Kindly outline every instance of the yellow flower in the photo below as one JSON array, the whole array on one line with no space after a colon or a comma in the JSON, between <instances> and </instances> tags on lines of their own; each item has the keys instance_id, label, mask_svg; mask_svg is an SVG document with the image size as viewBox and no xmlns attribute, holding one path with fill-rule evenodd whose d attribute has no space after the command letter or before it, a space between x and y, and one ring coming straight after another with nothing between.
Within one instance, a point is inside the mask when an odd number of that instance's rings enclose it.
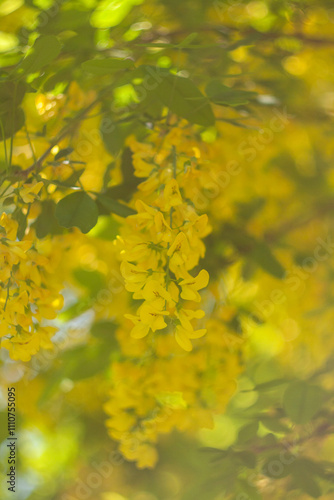
<instances>
[{"instance_id":1,"label":"yellow flower","mask_svg":"<svg viewBox=\"0 0 334 500\"><path fill-rule=\"evenodd\" d=\"M157 212L157 208L152 208L141 200L136 200L136 206L137 214L131 215L128 217L128 221L134 221L138 229L149 228L154 224L154 219Z\"/></svg>"},{"instance_id":2,"label":"yellow flower","mask_svg":"<svg viewBox=\"0 0 334 500\"><path fill-rule=\"evenodd\" d=\"M135 326L132 329L130 334L132 338L139 339L144 337L148 334L150 329L148 325L143 323L143 322L140 317L129 314L125 314L125 317L133 322Z\"/></svg>"},{"instance_id":3,"label":"yellow flower","mask_svg":"<svg viewBox=\"0 0 334 500\"><path fill-rule=\"evenodd\" d=\"M169 315L169 312L158 308L145 302L139 309L140 318L144 324L150 327L153 332L163 329L167 326L166 322L164 320L164 316Z\"/></svg>"},{"instance_id":4,"label":"yellow flower","mask_svg":"<svg viewBox=\"0 0 334 500\"><path fill-rule=\"evenodd\" d=\"M14 360L28 361L31 359L32 355L36 354L39 349L40 345L40 339L38 334L31 335L29 334L22 334L22 335L14 337L10 339L6 339L2 340L2 347L3 347L9 350L10 357Z\"/></svg>"},{"instance_id":5,"label":"yellow flower","mask_svg":"<svg viewBox=\"0 0 334 500\"><path fill-rule=\"evenodd\" d=\"M183 232L179 232L174 241L168 250L167 255L171 258L170 263L171 261L171 268L175 266L180 266L184 265L187 261L188 256L190 252L190 247L186 236Z\"/></svg>"},{"instance_id":6,"label":"yellow flower","mask_svg":"<svg viewBox=\"0 0 334 500\"><path fill-rule=\"evenodd\" d=\"M0 235L1 233L1 226L5 231L6 238L7 238L11 240L15 240L17 235L18 223L13 219L5 213L4 212L1 216L0 223Z\"/></svg>"},{"instance_id":7,"label":"yellow flower","mask_svg":"<svg viewBox=\"0 0 334 500\"><path fill-rule=\"evenodd\" d=\"M125 287L128 291L135 292L142 289L148 278L148 274L146 270L142 270L137 266L125 261L123 261L120 268L122 275L126 281Z\"/></svg>"},{"instance_id":8,"label":"yellow flower","mask_svg":"<svg viewBox=\"0 0 334 500\"><path fill-rule=\"evenodd\" d=\"M136 420L135 416L131 415L127 412L118 410L117 414L115 415L110 419L106 421L107 426L116 430L122 432L128 431L136 422Z\"/></svg>"},{"instance_id":9,"label":"yellow flower","mask_svg":"<svg viewBox=\"0 0 334 500\"><path fill-rule=\"evenodd\" d=\"M168 210L172 207L182 204L182 199L177 181L175 179L171 179L166 185L164 191L165 208Z\"/></svg>"},{"instance_id":10,"label":"yellow flower","mask_svg":"<svg viewBox=\"0 0 334 500\"><path fill-rule=\"evenodd\" d=\"M205 270L201 270L197 276L197 277L182 280L180 283L181 289L182 287L181 297L186 300L190 300L198 302L201 300L200 293L199 295L198 290L205 288L208 284L209 280L209 273Z\"/></svg>"},{"instance_id":11,"label":"yellow flower","mask_svg":"<svg viewBox=\"0 0 334 500\"><path fill-rule=\"evenodd\" d=\"M158 309L163 309L166 302L172 302L171 296L163 286L156 280L152 279L152 280L148 281L143 290L142 294L144 299L150 304L154 307Z\"/></svg>"},{"instance_id":12,"label":"yellow flower","mask_svg":"<svg viewBox=\"0 0 334 500\"><path fill-rule=\"evenodd\" d=\"M172 231L170 227L166 222L162 212L157 212L154 218L156 232L157 240L159 241L170 242L172 238Z\"/></svg>"},{"instance_id":13,"label":"yellow flower","mask_svg":"<svg viewBox=\"0 0 334 500\"><path fill-rule=\"evenodd\" d=\"M146 468L152 468L155 466L158 459L158 455L156 450L153 446L146 444L144 444L140 446L139 445L137 453L138 457L137 465L139 469Z\"/></svg>"},{"instance_id":14,"label":"yellow flower","mask_svg":"<svg viewBox=\"0 0 334 500\"><path fill-rule=\"evenodd\" d=\"M171 281L168 286L168 291L172 299L175 303L178 303L179 299L179 294L180 292L178 286L172 281Z\"/></svg>"},{"instance_id":15,"label":"yellow flower","mask_svg":"<svg viewBox=\"0 0 334 500\"><path fill-rule=\"evenodd\" d=\"M22 189L21 187L19 193L20 197L24 202L25 203L33 203L38 196L39 191L40 191L44 184L41 180L40 182L29 184L25 184Z\"/></svg>"},{"instance_id":16,"label":"yellow flower","mask_svg":"<svg viewBox=\"0 0 334 500\"><path fill-rule=\"evenodd\" d=\"M195 318L197 319L202 318L206 315L205 314L203 310L194 310L182 308L177 314L178 319L180 320L181 324L184 328L188 330L192 330L191 322L190 321Z\"/></svg>"},{"instance_id":17,"label":"yellow flower","mask_svg":"<svg viewBox=\"0 0 334 500\"><path fill-rule=\"evenodd\" d=\"M178 325L176 328L175 334L175 338L177 342L181 348L188 352L192 351L193 347L188 335L187 330L185 330L182 326Z\"/></svg>"},{"instance_id":18,"label":"yellow flower","mask_svg":"<svg viewBox=\"0 0 334 500\"><path fill-rule=\"evenodd\" d=\"M181 324L176 327L175 337L177 342L184 350L188 351L192 351L192 345L189 339L196 339L201 337L205 335L207 330L205 329L194 330L191 320L195 318L201 318L205 315L204 311L200 310L195 311L187 309L181 309L177 314Z\"/></svg>"}]
</instances>

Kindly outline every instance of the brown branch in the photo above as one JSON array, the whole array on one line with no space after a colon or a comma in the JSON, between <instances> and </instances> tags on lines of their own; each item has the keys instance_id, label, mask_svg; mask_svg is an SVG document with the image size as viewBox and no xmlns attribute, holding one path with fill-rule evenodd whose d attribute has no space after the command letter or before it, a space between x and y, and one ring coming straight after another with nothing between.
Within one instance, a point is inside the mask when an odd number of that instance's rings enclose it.
<instances>
[{"instance_id":1,"label":"brown branch","mask_svg":"<svg viewBox=\"0 0 334 500\"><path fill-rule=\"evenodd\" d=\"M301 445L310 440L322 438L333 434L334 429L333 425L331 421L320 424L318 427L316 427L312 433L307 435L303 436L296 440L292 439L264 446L256 446L252 448L255 453L259 453L279 448L291 449L297 445Z\"/></svg>"},{"instance_id":2,"label":"brown branch","mask_svg":"<svg viewBox=\"0 0 334 500\"><path fill-rule=\"evenodd\" d=\"M295 38L305 43L320 46L334 46L334 39L318 37L310 37L298 31L293 33L271 32L265 33L261 33L254 29L249 29L241 30L235 26L227 25L223 25L207 24L209 25L197 26L195 31L200 32L214 32L227 38L231 34L238 34L245 37L257 35L259 40L253 40L256 41L275 40L279 38ZM151 32L145 35L144 36L146 42L162 36L171 38L188 34L195 30L183 28L167 33Z\"/></svg>"}]
</instances>

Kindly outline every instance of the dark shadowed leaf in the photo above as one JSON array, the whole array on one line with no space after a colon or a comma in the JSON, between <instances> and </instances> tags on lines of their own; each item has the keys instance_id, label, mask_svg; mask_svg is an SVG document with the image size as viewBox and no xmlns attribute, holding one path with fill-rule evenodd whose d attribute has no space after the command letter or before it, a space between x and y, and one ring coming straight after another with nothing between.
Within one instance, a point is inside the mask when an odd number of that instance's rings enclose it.
<instances>
[{"instance_id":1,"label":"dark shadowed leaf","mask_svg":"<svg viewBox=\"0 0 334 500\"><path fill-rule=\"evenodd\" d=\"M71 153L73 152L73 148L69 147L67 148L62 149L55 155L54 160L57 161L67 156Z\"/></svg>"},{"instance_id":2,"label":"dark shadowed leaf","mask_svg":"<svg viewBox=\"0 0 334 500\"><path fill-rule=\"evenodd\" d=\"M291 419L291 420L297 424L304 424L310 421L319 411L321 409L324 398L324 394L322 388L318 386L309 384L308 382L300 380L302 381L295 381L288 386L285 392L283 400L283 405L286 413Z\"/></svg>"},{"instance_id":3,"label":"dark shadowed leaf","mask_svg":"<svg viewBox=\"0 0 334 500\"><path fill-rule=\"evenodd\" d=\"M320 487L317 482L315 478L319 468L315 463L310 460L301 458L294 463L292 467L292 472L294 485L313 498L317 498L321 496L322 492Z\"/></svg>"},{"instance_id":4,"label":"dark shadowed leaf","mask_svg":"<svg viewBox=\"0 0 334 500\"><path fill-rule=\"evenodd\" d=\"M153 83L149 84L154 87L151 92L159 98L162 103L174 113L192 123L208 127L214 124L215 118L209 101L189 78L184 78L165 71L158 71L155 67L146 66L142 67L145 83L145 77L149 76Z\"/></svg>"},{"instance_id":5,"label":"dark shadowed leaf","mask_svg":"<svg viewBox=\"0 0 334 500\"><path fill-rule=\"evenodd\" d=\"M133 60L127 59L105 58L107 59L95 59L86 61L82 63L81 67L89 73L100 76L105 75L121 70L130 68L134 66Z\"/></svg>"},{"instance_id":6,"label":"dark shadowed leaf","mask_svg":"<svg viewBox=\"0 0 334 500\"><path fill-rule=\"evenodd\" d=\"M239 90L228 87L221 83L217 80L213 80L206 86L206 93L210 100L216 104L228 106L237 106L246 104L257 96L257 92Z\"/></svg>"},{"instance_id":7,"label":"dark shadowed leaf","mask_svg":"<svg viewBox=\"0 0 334 500\"><path fill-rule=\"evenodd\" d=\"M245 443L254 438L257 436L258 426L259 428L259 423L256 421L248 424L241 428L238 435L238 443Z\"/></svg>"},{"instance_id":8,"label":"dark shadowed leaf","mask_svg":"<svg viewBox=\"0 0 334 500\"><path fill-rule=\"evenodd\" d=\"M33 45L32 49L18 67L19 70L25 74L31 73L35 73L39 71L47 65L59 55L61 49L61 45L59 41L56 36L52 35L43 35L38 38Z\"/></svg>"},{"instance_id":9,"label":"dark shadowed leaf","mask_svg":"<svg viewBox=\"0 0 334 500\"><path fill-rule=\"evenodd\" d=\"M3 124L0 127L0 136L1 140L6 139L14 135L18 131L22 128L25 122L25 115L23 109L19 107L14 110L14 112L9 112L4 114L0 116L0 122Z\"/></svg>"},{"instance_id":10,"label":"dark shadowed leaf","mask_svg":"<svg viewBox=\"0 0 334 500\"><path fill-rule=\"evenodd\" d=\"M130 207L110 197L105 194L97 194L97 201L100 209L100 213L103 214L109 213L113 213L122 217L126 217L132 215L136 213L136 211Z\"/></svg>"},{"instance_id":11,"label":"dark shadowed leaf","mask_svg":"<svg viewBox=\"0 0 334 500\"><path fill-rule=\"evenodd\" d=\"M90 292L90 296L96 296L99 291L105 286L105 280L103 275L99 271L95 270L89 270L82 268L77 268L73 270L73 275L76 280L81 286L85 288Z\"/></svg>"},{"instance_id":12,"label":"dark shadowed leaf","mask_svg":"<svg viewBox=\"0 0 334 500\"><path fill-rule=\"evenodd\" d=\"M56 206L55 215L60 225L67 228L78 227L83 233L87 233L94 227L98 219L98 209L96 204L92 198L84 191L76 192L70 194L58 202Z\"/></svg>"},{"instance_id":13,"label":"dark shadowed leaf","mask_svg":"<svg viewBox=\"0 0 334 500\"><path fill-rule=\"evenodd\" d=\"M49 234L61 234L64 230L59 224L55 216L55 203L51 200L44 200L41 205L41 213L37 218L33 225L36 231L37 238L43 238Z\"/></svg>"}]
</instances>

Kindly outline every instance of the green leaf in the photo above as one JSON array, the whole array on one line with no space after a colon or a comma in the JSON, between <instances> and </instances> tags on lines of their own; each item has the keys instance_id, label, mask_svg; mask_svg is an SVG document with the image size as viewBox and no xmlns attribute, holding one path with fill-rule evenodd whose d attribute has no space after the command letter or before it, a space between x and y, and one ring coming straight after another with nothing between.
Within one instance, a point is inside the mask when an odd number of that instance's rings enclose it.
<instances>
[{"instance_id":1,"label":"green leaf","mask_svg":"<svg viewBox=\"0 0 334 500\"><path fill-rule=\"evenodd\" d=\"M208 100L189 78L184 78L156 68L148 66L143 66L142 69L146 75L149 75L154 82L155 79L155 87L151 92L158 97L162 103L170 109L174 113L180 117L185 119L192 123L208 127L214 124L215 118L212 109Z\"/></svg>"},{"instance_id":2,"label":"green leaf","mask_svg":"<svg viewBox=\"0 0 334 500\"><path fill-rule=\"evenodd\" d=\"M121 163L121 171L123 179L122 183L118 185L112 186L106 189L103 194L113 199L129 201L136 190L138 185L142 180L134 175L134 169L132 159L132 152L130 148L125 148L122 154Z\"/></svg>"},{"instance_id":3,"label":"green leaf","mask_svg":"<svg viewBox=\"0 0 334 500\"><path fill-rule=\"evenodd\" d=\"M322 493L321 489L313 476L317 473L318 468L316 464L310 460L306 459L301 459L292 464L292 472L294 485L301 490L309 495L314 498L320 497Z\"/></svg>"},{"instance_id":4,"label":"green leaf","mask_svg":"<svg viewBox=\"0 0 334 500\"><path fill-rule=\"evenodd\" d=\"M11 205L15 203L15 198L13 197L7 197L9 198L5 198L2 204L4 207L7 206Z\"/></svg>"},{"instance_id":5,"label":"green leaf","mask_svg":"<svg viewBox=\"0 0 334 500\"><path fill-rule=\"evenodd\" d=\"M76 363L73 367L68 374L69 378L76 380L80 380L92 377L104 371L109 366L110 362L110 352L106 348L95 347L88 348L83 348L77 355L75 354Z\"/></svg>"},{"instance_id":6,"label":"green leaf","mask_svg":"<svg viewBox=\"0 0 334 500\"><path fill-rule=\"evenodd\" d=\"M59 319L64 322L68 321L74 318L79 316L84 313L90 308L94 305L94 300L96 299L89 297L84 297L77 301L59 314Z\"/></svg>"},{"instance_id":7,"label":"green leaf","mask_svg":"<svg viewBox=\"0 0 334 500\"><path fill-rule=\"evenodd\" d=\"M41 213L37 218L33 225L36 231L36 236L41 239L50 234L60 234L63 232L63 228L59 225L57 220L55 216L55 203L51 200L47 200L42 202L41 207Z\"/></svg>"},{"instance_id":8,"label":"green leaf","mask_svg":"<svg viewBox=\"0 0 334 500\"><path fill-rule=\"evenodd\" d=\"M25 122L25 115L23 109L19 107L22 102L26 92L28 89L27 85L23 82L4 81L0 83L0 137L2 141L14 135L17 131L21 129Z\"/></svg>"},{"instance_id":9,"label":"green leaf","mask_svg":"<svg viewBox=\"0 0 334 500\"><path fill-rule=\"evenodd\" d=\"M257 241L254 246L253 250L250 252L249 256L264 270L278 279L282 279L285 275L285 271L283 267L273 254L267 244L261 241Z\"/></svg>"},{"instance_id":10,"label":"green leaf","mask_svg":"<svg viewBox=\"0 0 334 500\"><path fill-rule=\"evenodd\" d=\"M252 260L260 267L267 272L277 278L282 279L285 274L285 270L273 254L266 243L256 239L252 236L248 234L240 227L236 227L229 224L225 224L223 232L223 237L234 244L239 252L247 256Z\"/></svg>"},{"instance_id":11,"label":"green leaf","mask_svg":"<svg viewBox=\"0 0 334 500\"><path fill-rule=\"evenodd\" d=\"M63 181L58 181L54 180L50 181L49 179L44 179L42 176L40 179L47 187L51 184L58 187L63 188L78 187L76 185L81 176L85 170L84 168L83 168L79 170L75 170L68 178Z\"/></svg>"},{"instance_id":12,"label":"green leaf","mask_svg":"<svg viewBox=\"0 0 334 500\"><path fill-rule=\"evenodd\" d=\"M95 337L97 338L104 337L107 335L114 335L115 332L117 328L117 324L112 321L108 320L100 320L93 324L91 328L91 334Z\"/></svg>"},{"instance_id":13,"label":"green leaf","mask_svg":"<svg viewBox=\"0 0 334 500\"><path fill-rule=\"evenodd\" d=\"M117 324L111 321L107 320L100 320L92 325L91 330L91 335L101 341L108 344L109 349L113 351L119 351L119 345L115 334L117 329Z\"/></svg>"},{"instance_id":14,"label":"green leaf","mask_svg":"<svg viewBox=\"0 0 334 500\"><path fill-rule=\"evenodd\" d=\"M242 463L245 467L250 468L252 469L256 467L256 455L252 452L245 450L246 451L235 452L234 455L237 461Z\"/></svg>"},{"instance_id":15,"label":"green leaf","mask_svg":"<svg viewBox=\"0 0 334 500\"><path fill-rule=\"evenodd\" d=\"M280 378L258 384L252 389L250 390L261 391L268 391L277 387L285 384L289 382L289 379L285 378Z\"/></svg>"},{"instance_id":16,"label":"green leaf","mask_svg":"<svg viewBox=\"0 0 334 500\"><path fill-rule=\"evenodd\" d=\"M256 421L248 424L241 428L238 435L238 443L242 444L256 437L259 425L260 424Z\"/></svg>"},{"instance_id":17,"label":"green leaf","mask_svg":"<svg viewBox=\"0 0 334 500\"><path fill-rule=\"evenodd\" d=\"M106 115L103 121L101 121L101 125L100 130L104 144L107 150L115 157L119 154L122 149L124 145L125 140L127 136L134 132L136 124L132 123L125 123L119 124L113 122L111 115Z\"/></svg>"},{"instance_id":18,"label":"green leaf","mask_svg":"<svg viewBox=\"0 0 334 500\"><path fill-rule=\"evenodd\" d=\"M52 181L47 179L41 178L39 179L46 185L55 185L61 188L77 187L76 185L79 179L85 170L86 169L81 169L77 170L74 170L72 174L66 179L63 181L52 180Z\"/></svg>"},{"instance_id":19,"label":"green leaf","mask_svg":"<svg viewBox=\"0 0 334 500\"><path fill-rule=\"evenodd\" d=\"M73 148L69 147L67 148L62 149L55 155L54 160L57 161L67 156L71 153L73 152Z\"/></svg>"},{"instance_id":20,"label":"green leaf","mask_svg":"<svg viewBox=\"0 0 334 500\"><path fill-rule=\"evenodd\" d=\"M98 6L94 11L90 19L91 25L96 28L108 28L116 26L121 23L131 10L133 6L142 3L143 0L103 0L98 2Z\"/></svg>"},{"instance_id":21,"label":"green leaf","mask_svg":"<svg viewBox=\"0 0 334 500\"><path fill-rule=\"evenodd\" d=\"M75 187L82 174L84 173L85 169L83 168L84 169L74 170L73 172L68 178L63 181L62 185L66 187Z\"/></svg>"},{"instance_id":22,"label":"green leaf","mask_svg":"<svg viewBox=\"0 0 334 500\"><path fill-rule=\"evenodd\" d=\"M0 121L2 125L0 128L0 136L1 140L6 139L14 135L18 131L22 128L25 122L25 115L23 109L19 107L20 108L15 108L13 112L9 112L0 116Z\"/></svg>"},{"instance_id":23,"label":"green leaf","mask_svg":"<svg viewBox=\"0 0 334 500\"><path fill-rule=\"evenodd\" d=\"M59 357L62 362L61 373L63 378L68 378L75 381L92 377L104 371L110 365L110 349L106 349L105 344L98 344L100 345L86 346L86 345L73 348L66 351Z\"/></svg>"},{"instance_id":24,"label":"green leaf","mask_svg":"<svg viewBox=\"0 0 334 500\"><path fill-rule=\"evenodd\" d=\"M59 55L61 49L61 45L56 36L52 35L43 35L38 38L35 42L33 46L31 51L21 63L18 67L19 71L25 74L30 74L35 73L39 71L47 65Z\"/></svg>"},{"instance_id":25,"label":"green leaf","mask_svg":"<svg viewBox=\"0 0 334 500\"><path fill-rule=\"evenodd\" d=\"M60 200L56 206L55 215L60 225L64 227L69 228L76 226L84 233L88 233L95 225L98 219L98 209L96 204L92 198L84 191L81 191L72 193Z\"/></svg>"},{"instance_id":26,"label":"green leaf","mask_svg":"<svg viewBox=\"0 0 334 500\"><path fill-rule=\"evenodd\" d=\"M206 94L213 103L232 107L246 104L257 96L257 92L239 90L228 87L221 83L217 80L213 80L206 86Z\"/></svg>"},{"instance_id":27,"label":"green leaf","mask_svg":"<svg viewBox=\"0 0 334 500\"><path fill-rule=\"evenodd\" d=\"M278 418L274 418L268 417L266 418L261 418L261 423L270 431L276 433L287 433L289 430L289 428L281 422Z\"/></svg>"},{"instance_id":28,"label":"green leaf","mask_svg":"<svg viewBox=\"0 0 334 500\"><path fill-rule=\"evenodd\" d=\"M304 424L310 421L320 410L322 406L324 398L324 394L322 388L316 385L312 385L305 381L295 381L288 386L284 394L283 401L283 406L286 413L291 419L291 420L297 424Z\"/></svg>"},{"instance_id":29,"label":"green leaf","mask_svg":"<svg viewBox=\"0 0 334 500\"><path fill-rule=\"evenodd\" d=\"M113 72L130 68L134 66L133 60L127 59L107 58L105 59L95 59L86 61L81 64L82 69L92 74L101 76L109 74Z\"/></svg>"},{"instance_id":30,"label":"green leaf","mask_svg":"<svg viewBox=\"0 0 334 500\"><path fill-rule=\"evenodd\" d=\"M105 286L105 280L103 275L99 271L93 270L89 270L82 268L77 268L73 270L73 275L76 280L79 284L85 288L90 292L90 296L96 296L99 291Z\"/></svg>"},{"instance_id":31,"label":"green leaf","mask_svg":"<svg viewBox=\"0 0 334 500\"><path fill-rule=\"evenodd\" d=\"M14 107L17 108L21 103L27 90L27 85L23 82L4 81L0 83L0 115L12 113Z\"/></svg>"},{"instance_id":32,"label":"green leaf","mask_svg":"<svg viewBox=\"0 0 334 500\"><path fill-rule=\"evenodd\" d=\"M97 194L97 201L100 208L101 206L100 212L101 214L109 213L113 213L122 217L126 217L132 215L136 213L136 211L130 207L104 194L99 193L101 194Z\"/></svg>"},{"instance_id":33,"label":"green leaf","mask_svg":"<svg viewBox=\"0 0 334 500\"><path fill-rule=\"evenodd\" d=\"M18 223L17 238L20 240L24 237L27 226L27 215L23 213L21 209L17 208L13 213L12 216L14 220Z\"/></svg>"},{"instance_id":34,"label":"green leaf","mask_svg":"<svg viewBox=\"0 0 334 500\"><path fill-rule=\"evenodd\" d=\"M285 456L284 463L282 460L282 456L279 454L270 456L265 462L262 467L262 471L266 476L276 480L281 479L288 476L292 471L292 466L293 460L290 464L290 459L287 461Z\"/></svg>"},{"instance_id":35,"label":"green leaf","mask_svg":"<svg viewBox=\"0 0 334 500\"><path fill-rule=\"evenodd\" d=\"M48 34L51 33L57 34L63 31L79 31L80 28L85 30L85 34L89 29L89 12L75 8L70 8L70 4L65 11L65 9L56 9L50 1L49 3L51 6L49 10L43 12L39 15L40 24L37 29L42 33ZM45 24L45 13L48 17L48 22ZM81 2L82 6L83 2Z\"/></svg>"},{"instance_id":36,"label":"green leaf","mask_svg":"<svg viewBox=\"0 0 334 500\"><path fill-rule=\"evenodd\" d=\"M139 112L144 113L148 121L153 121L158 120L162 117L164 105L157 95L151 92L150 92L143 98L137 108ZM134 85L134 90L140 89L140 85ZM140 90L139 91L139 95L141 95Z\"/></svg>"},{"instance_id":37,"label":"green leaf","mask_svg":"<svg viewBox=\"0 0 334 500\"><path fill-rule=\"evenodd\" d=\"M266 202L266 199L262 197L257 197L246 203L240 202L239 201L236 205L238 217L246 221L250 220L253 217L263 208Z\"/></svg>"}]
</instances>

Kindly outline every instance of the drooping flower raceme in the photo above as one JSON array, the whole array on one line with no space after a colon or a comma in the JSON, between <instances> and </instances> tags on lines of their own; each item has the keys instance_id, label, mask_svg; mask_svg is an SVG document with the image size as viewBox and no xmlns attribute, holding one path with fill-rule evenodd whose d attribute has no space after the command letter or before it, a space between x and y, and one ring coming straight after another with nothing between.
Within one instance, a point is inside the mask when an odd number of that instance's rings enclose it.
<instances>
[{"instance_id":1,"label":"drooping flower raceme","mask_svg":"<svg viewBox=\"0 0 334 500\"><path fill-rule=\"evenodd\" d=\"M141 183L134 203L137 213L126 218L116 247L120 248L121 268L126 290L133 295L129 305L134 309L130 314L126 314L117 332L117 336L122 352L127 358L113 363L109 399L104 408L108 416L107 425L110 436L119 442L119 450L129 460L135 461L139 468L153 467L158 459L156 444L160 435L176 429L183 432L195 432L202 427L213 428L215 408L223 409L235 388L233 379L240 370L240 360L237 353L227 352L226 341L219 322L213 324L207 337L204 319L207 300L201 292L207 287L209 280L208 272L199 265L206 251L203 238L211 231L206 214L198 214L189 196L192 191L191 181L198 180L198 170L192 176L185 166L194 147L186 141L183 145L180 130L173 128L159 148L159 134L152 133L147 142L130 141L136 176L148 178ZM217 386L219 397L214 397L213 386ZM131 334L129 339L129 327L132 323ZM155 146L159 152L155 155Z\"/></svg>"},{"instance_id":2,"label":"drooping flower raceme","mask_svg":"<svg viewBox=\"0 0 334 500\"><path fill-rule=\"evenodd\" d=\"M201 300L199 291L208 285L209 275L203 268L196 273L191 273L205 253L205 247L202 240L209 232L208 220L205 214L199 215L190 201L184 199L179 184L183 171L178 170L176 158L177 153L174 144L170 149L170 157L166 156L165 161L155 175L159 180L159 184L145 193L135 204L137 214L128 216L121 240L122 247L121 256L122 260L121 269L127 291L133 292L133 299L142 301L135 313L126 316L133 322L132 337L141 338L151 333L162 332L174 334L176 341L185 351L191 351L193 347L191 340L202 337L206 332L205 328L197 328L197 320L204 317L204 311L198 307ZM146 157L147 167L145 174L149 172L150 159ZM142 153L139 162L146 161Z\"/></svg>"},{"instance_id":3,"label":"drooping flower raceme","mask_svg":"<svg viewBox=\"0 0 334 500\"><path fill-rule=\"evenodd\" d=\"M0 314L0 335L2 339L2 346L9 350L12 359L19 359L23 361L29 361L32 355L36 353L40 347L48 348L53 346L50 339L57 329L52 326L43 326L43 319L49 320L55 318L63 303L63 298L57 285L52 282L53 268L47 257L38 252L35 242L27 236L20 242L17 238L18 223L9 215L3 213L0 220L0 279L1 283L0 294L1 309Z\"/></svg>"}]
</instances>

